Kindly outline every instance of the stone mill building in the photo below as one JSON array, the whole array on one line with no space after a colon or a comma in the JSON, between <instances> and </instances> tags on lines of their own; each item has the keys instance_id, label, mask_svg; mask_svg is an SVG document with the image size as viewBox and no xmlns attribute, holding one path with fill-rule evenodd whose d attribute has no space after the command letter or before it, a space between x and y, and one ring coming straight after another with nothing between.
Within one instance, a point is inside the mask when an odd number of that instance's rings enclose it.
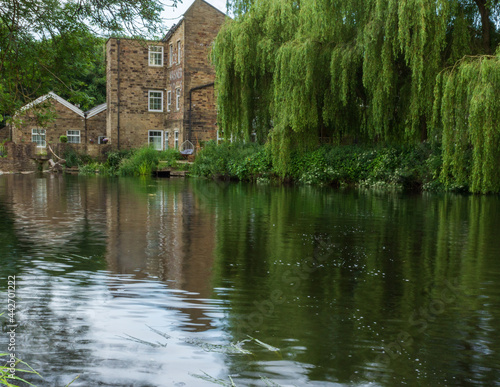
<instances>
[{"instance_id":1,"label":"stone mill building","mask_svg":"<svg viewBox=\"0 0 500 387\"><path fill-rule=\"evenodd\" d=\"M109 39L106 45L107 59L107 104L106 135L112 144L119 148L129 148L138 147L148 143L153 145L159 150L171 147L180 148L183 143L188 140L193 144L216 138L217 134L214 87L215 71L209 60L211 45L227 16L203 0L195 0L179 22L171 28L161 42L149 42L127 39Z\"/></svg>"},{"instance_id":2,"label":"stone mill building","mask_svg":"<svg viewBox=\"0 0 500 387\"><path fill-rule=\"evenodd\" d=\"M150 144L159 150L189 146L194 147L201 141L217 138L216 105L214 89L215 71L209 58L212 43L227 16L203 0L195 0L178 23L171 28L161 41L110 38L106 44L106 60L107 90L106 103L85 112L53 93L42 96L20 110L24 119L13 127L10 136L15 143L35 143L38 150L44 152L47 145L59 142L59 136L66 135L71 146L80 151L93 155L102 153L104 149L102 142L108 143L106 148L130 149ZM51 104L57 118L44 127L37 125L33 110L42 104Z\"/></svg>"}]
</instances>

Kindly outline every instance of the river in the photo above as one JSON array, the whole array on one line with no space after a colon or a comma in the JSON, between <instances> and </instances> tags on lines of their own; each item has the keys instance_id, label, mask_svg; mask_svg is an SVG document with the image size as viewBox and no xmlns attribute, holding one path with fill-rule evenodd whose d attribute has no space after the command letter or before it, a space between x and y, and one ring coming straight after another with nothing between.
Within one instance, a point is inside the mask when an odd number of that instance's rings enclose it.
<instances>
[{"instance_id":1,"label":"river","mask_svg":"<svg viewBox=\"0 0 500 387\"><path fill-rule=\"evenodd\" d=\"M500 385L500 197L443 194L409 194L368 190L294 187L217 182L194 179L135 179L68 176L2 175L0 185L0 313L8 311L8 293L15 299L15 314L0 317L3 329L0 335L0 353L9 353L10 330L15 329L15 354L41 375L15 373L38 386L89 386L212 386L216 385L263 386L420 385ZM15 291L8 289L8 279L15 279ZM15 320L15 328L10 328L9 318Z\"/></svg>"}]
</instances>

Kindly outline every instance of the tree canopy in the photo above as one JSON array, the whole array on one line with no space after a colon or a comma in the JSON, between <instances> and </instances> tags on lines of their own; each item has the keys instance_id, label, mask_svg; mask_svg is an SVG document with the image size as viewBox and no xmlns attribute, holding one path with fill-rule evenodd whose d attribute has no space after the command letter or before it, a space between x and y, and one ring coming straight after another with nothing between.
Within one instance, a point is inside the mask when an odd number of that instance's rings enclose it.
<instances>
[{"instance_id":1,"label":"tree canopy","mask_svg":"<svg viewBox=\"0 0 500 387\"><path fill-rule=\"evenodd\" d=\"M283 175L287 173L287 161L291 151L297 149L308 150L323 137L338 142L347 137L359 141L412 142L430 140L443 143L443 178L453 177L470 186L473 192L498 192L500 188L500 143L500 93L500 58L496 51L500 36L499 26L500 4L499 0L316 0L312 1L266 0L235 0L229 4L236 17L227 23L217 37L213 50L213 58L216 68L220 126L226 133L247 138L255 131L259 139L270 139Z\"/></svg>"},{"instance_id":2,"label":"tree canopy","mask_svg":"<svg viewBox=\"0 0 500 387\"><path fill-rule=\"evenodd\" d=\"M161 2L150 0L133 0L9 0L0 2L0 117L12 115L20 106L52 90L85 109L105 100L105 71L104 66L103 39L98 37L114 34L125 34L131 36L151 36L157 33L161 25L160 16L163 6ZM175 5L178 0L168 0L170 5Z\"/></svg>"}]
</instances>

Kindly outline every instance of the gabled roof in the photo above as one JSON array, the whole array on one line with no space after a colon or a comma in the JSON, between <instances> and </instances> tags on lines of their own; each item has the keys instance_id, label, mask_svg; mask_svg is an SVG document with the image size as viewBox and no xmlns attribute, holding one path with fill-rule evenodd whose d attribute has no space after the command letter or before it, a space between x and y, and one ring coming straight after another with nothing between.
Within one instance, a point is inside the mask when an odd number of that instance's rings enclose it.
<instances>
[{"instance_id":1,"label":"gabled roof","mask_svg":"<svg viewBox=\"0 0 500 387\"><path fill-rule=\"evenodd\" d=\"M104 103L99 105L89 110L84 113L86 117L86 118L90 118L106 110L107 108L107 103Z\"/></svg>"},{"instance_id":2,"label":"gabled roof","mask_svg":"<svg viewBox=\"0 0 500 387\"><path fill-rule=\"evenodd\" d=\"M173 26L170 29L162 40L164 42L168 41L168 40L175 32L180 26L184 20L184 17L182 17L179 22L178 22Z\"/></svg>"},{"instance_id":3,"label":"gabled roof","mask_svg":"<svg viewBox=\"0 0 500 387\"><path fill-rule=\"evenodd\" d=\"M83 111L63 98L52 92L49 92L49 93L45 95L40 97L24 106L19 111L23 111L31 108L38 104L42 103L48 99L53 99L82 117L86 117Z\"/></svg>"},{"instance_id":4,"label":"gabled roof","mask_svg":"<svg viewBox=\"0 0 500 387\"><path fill-rule=\"evenodd\" d=\"M228 16L226 14L215 7L206 1L204 0L195 0L184 13L181 19L172 27L170 29L162 40L164 42L166 42L175 32L177 30L184 20L184 16L189 12L190 12L193 7L198 1L203 3L209 6L218 12L226 16Z\"/></svg>"}]
</instances>

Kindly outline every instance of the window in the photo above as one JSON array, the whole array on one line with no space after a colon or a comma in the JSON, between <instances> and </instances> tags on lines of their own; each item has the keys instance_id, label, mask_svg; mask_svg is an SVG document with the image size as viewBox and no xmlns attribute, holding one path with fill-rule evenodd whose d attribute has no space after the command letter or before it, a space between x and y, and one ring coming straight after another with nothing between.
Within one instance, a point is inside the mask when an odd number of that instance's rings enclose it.
<instances>
[{"instance_id":1,"label":"window","mask_svg":"<svg viewBox=\"0 0 500 387\"><path fill-rule=\"evenodd\" d=\"M172 66L173 64L173 46L171 43L169 46L169 65Z\"/></svg>"},{"instance_id":2,"label":"window","mask_svg":"<svg viewBox=\"0 0 500 387\"><path fill-rule=\"evenodd\" d=\"M163 110L163 91L152 91L150 90L148 94L149 94L149 111L156 112L162 112Z\"/></svg>"},{"instance_id":3,"label":"window","mask_svg":"<svg viewBox=\"0 0 500 387\"><path fill-rule=\"evenodd\" d=\"M160 151L163 150L163 133L164 132L160 131L149 130L148 135L148 141L149 145L155 149Z\"/></svg>"},{"instance_id":4,"label":"window","mask_svg":"<svg viewBox=\"0 0 500 387\"><path fill-rule=\"evenodd\" d=\"M35 142L37 145L37 147L46 147L46 130L44 129L32 129L32 142Z\"/></svg>"},{"instance_id":5,"label":"window","mask_svg":"<svg viewBox=\"0 0 500 387\"><path fill-rule=\"evenodd\" d=\"M163 47L161 46L149 46L149 66L156 66L160 67L163 66Z\"/></svg>"},{"instance_id":6,"label":"window","mask_svg":"<svg viewBox=\"0 0 500 387\"><path fill-rule=\"evenodd\" d=\"M179 132L177 129L174 133L174 147L175 149L179 149Z\"/></svg>"},{"instance_id":7,"label":"window","mask_svg":"<svg viewBox=\"0 0 500 387\"><path fill-rule=\"evenodd\" d=\"M169 131L165 131L165 149L169 149Z\"/></svg>"},{"instance_id":8,"label":"window","mask_svg":"<svg viewBox=\"0 0 500 387\"><path fill-rule=\"evenodd\" d=\"M219 144L224 141L224 135L223 130L219 129L217 131L217 143Z\"/></svg>"},{"instance_id":9,"label":"window","mask_svg":"<svg viewBox=\"0 0 500 387\"><path fill-rule=\"evenodd\" d=\"M167 91L167 111L170 112L171 106L171 91L169 91L171 90Z\"/></svg>"},{"instance_id":10,"label":"window","mask_svg":"<svg viewBox=\"0 0 500 387\"><path fill-rule=\"evenodd\" d=\"M181 40L177 41L177 63L180 64L181 62L181 41L179 41Z\"/></svg>"},{"instance_id":11,"label":"window","mask_svg":"<svg viewBox=\"0 0 500 387\"><path fill-rule=\"evenodd\" d=\"M105 143L104 139L107 137L105 136L98 136L98 144L104 144L108 142L106 141Z\"/></svg>"},{"instance_id":12,"label":"window","mask_svg":"<svg viewBox=\"0 0 500 387\"><path fill-rule=\"evenodd\" d=\"M79 143L81 142L80 135L80 131L78 130L69 130L67 131L67 135L68 143L80 144Z\"/></svg>"},{"instance_id":13,"label":"window","mask_svg":"<svg viewBox=\"0 0 500 387\"><path fill-rule=\"evenodd\" d=\"M180 100L181 90L180 88L176 88L176 110L179 110L180 108Z\"/></svg>"}]
</instances>

